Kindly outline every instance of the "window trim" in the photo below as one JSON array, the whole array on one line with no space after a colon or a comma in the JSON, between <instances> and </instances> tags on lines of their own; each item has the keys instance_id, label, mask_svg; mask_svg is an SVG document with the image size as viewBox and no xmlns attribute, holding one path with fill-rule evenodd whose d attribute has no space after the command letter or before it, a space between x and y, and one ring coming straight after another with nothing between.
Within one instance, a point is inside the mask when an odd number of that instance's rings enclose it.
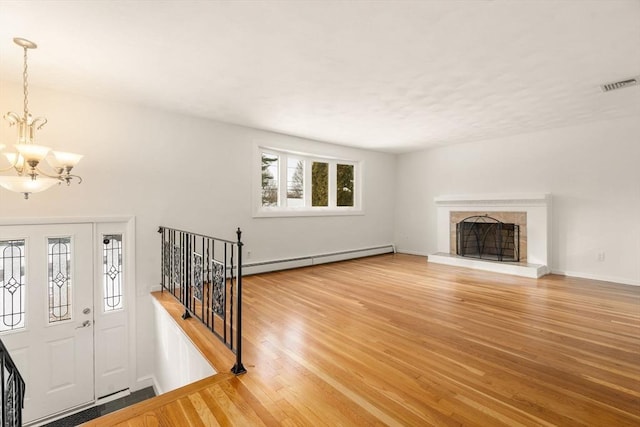
<instances>
[{"instance_id":1,"label":"window trim","mask_svg":"<svg viewBox=\"0 0 640 427\"><path fill-rule=\"evenodd\" d=\"M305 153L257 145L255 145L255 158L252 167L254 171L253 218L270 217L295 217L364 215L362 192L363 160L350 160L336 157ZM282 206L287 201L287 160L291 157L305 161L304 176L304 193L305 206L301 207ZM278 156L278 206L262 206L262 180L261 169L263 153L274 155ZM329 163L328 187L329 206L311 206L311 162ZM336 176L338 164L354 165L354 206L337 206Z\"/></svg>"}]
</instances>

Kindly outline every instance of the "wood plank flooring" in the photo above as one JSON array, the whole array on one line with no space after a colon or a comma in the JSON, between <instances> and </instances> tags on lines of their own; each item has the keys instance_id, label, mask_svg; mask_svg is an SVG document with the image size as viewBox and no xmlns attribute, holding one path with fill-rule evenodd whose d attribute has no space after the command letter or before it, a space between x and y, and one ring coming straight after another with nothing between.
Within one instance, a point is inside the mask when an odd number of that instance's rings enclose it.
<instances>
[{"instance_id":1,"label":"wood plank flooring","mask_svg":"<svg viewBox=\"0 0 640 427\"><path fill-rule=\"evenodd\" d=\"M244 362L249 372L239 378L226 373L232 364L227 356L216 356L215 366L223 373L86 424L96 426L199 426L234 425L365 426L370 425L411 426L635 426L640 425L640 287L551 275L537 280L431 264L422 257L395 254L248 277L244 281ZM218 352L205 335L195 338L214 352Z\"/></svg>"}]
</instances>

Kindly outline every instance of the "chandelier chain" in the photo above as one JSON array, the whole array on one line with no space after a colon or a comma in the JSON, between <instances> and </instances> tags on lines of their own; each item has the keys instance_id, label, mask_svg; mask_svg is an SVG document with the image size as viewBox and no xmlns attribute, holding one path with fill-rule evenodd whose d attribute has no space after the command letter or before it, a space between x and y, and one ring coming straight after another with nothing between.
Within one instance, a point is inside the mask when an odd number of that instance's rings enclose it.
<instances>
[{"instance_id":1,"label":"chandelier chain","mask_svg":"<svg viewBox=\"0 0 640 427\"><path fill-rule=\"evenodd\" d=\"M27 47L24 47L24 61L23 82L24 104L24 119L27 120L28 116L28 80L27 82L28 76Z\"/></svg>"}]
</instances>

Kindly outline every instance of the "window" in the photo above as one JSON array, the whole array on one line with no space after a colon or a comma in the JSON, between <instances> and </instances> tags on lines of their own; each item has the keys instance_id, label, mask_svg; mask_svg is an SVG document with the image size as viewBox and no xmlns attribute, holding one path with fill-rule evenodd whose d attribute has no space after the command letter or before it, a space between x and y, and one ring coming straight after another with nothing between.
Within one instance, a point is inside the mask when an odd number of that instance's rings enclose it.
<instances>
[{"instance_id":1,"label":"window","mask_svg":"<svg viewBox=\"0 0 640 427\"><path fill-rule=\"evenodd\" d=\"M329 164L320 162L312 162L312 206L328 206L329 198L329 186L328 182L329 174Z\"/></svg>"},{"instance_id":2,"label":"window","mask_svg":"<svg viewBox=\"0 0 640 427\"><path fill-rule=\"evenodd\" d=\"M71 269L71 237L63 237L61 238L48 238L48 284L49 307L48 305L49 316L48 323L54 323L72 319L72 292Z\"/></svg>"},{"instance_id":3,"label":"window","mask_svg":"<svg viewBox=\"0 0 640 427\"><path fill-rule=\"evenodd\" d=\"M337 183L336 181L337 206L344 207L350 207L354 206L354 165L346 164L337 164Z\"/></svg>"},{"instance_id":4,"label":"window","mask_svg":"<svg viewBox=\"0 0 640 427\"><path fill-rule=\"evenodd\" d=\"M335 159L263 148L259 148L260 172L259 198L256 204L255 216L351 215L361 213L361 191L359 179L360 163L356 161Z\"/></svg>"},{"instance_id":5,"label":"window","mask_svg":"<svg viewBox=\"0 0 640 427\"><path fill-rule=\"evenodd\" d=\"M123 309L122 265L123 251L122 234L112 234L103 236L103 307L104 312L114 311Z\"/></svg>"},{"instance_id":6,"label":"window","mask_svg":"<svg viewBox=\"0 0 640 427\"><path fill-rule=\"evenodd\" d=\"M304 160L293 157L288 157L287 162L287 206L292 207L304 207Z\"/></svg>"},{"instance_id":7,"label":"window","mask_svg":"<svg viewBox=\"0 0 640 427\"><path fill-rule=\"evenodd\" d=\"M278 206L278 184L279 170L278 166L279 162L279 157L276 155L268 153L262 153L261 160L261 176L262 182L261 186L262 190L261 192L262 196L262 206Z\"/></svg>"},{"instance_id":8,"label":"window","mask_svg":"<svg viewBox=\"0 0 640 427\"><path fill-rule=\"evenodd\" d=\"M25 276L25 240L5 240L7 241L0 241L0 332L24 328L25 326L25 289L26 285Z\"/></svg>"}]
</instances>

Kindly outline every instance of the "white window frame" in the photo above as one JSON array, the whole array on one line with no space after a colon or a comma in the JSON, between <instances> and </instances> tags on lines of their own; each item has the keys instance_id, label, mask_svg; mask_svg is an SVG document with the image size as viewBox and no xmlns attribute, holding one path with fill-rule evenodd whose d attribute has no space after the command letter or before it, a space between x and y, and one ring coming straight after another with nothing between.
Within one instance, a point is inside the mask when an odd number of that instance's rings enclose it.
<instances>
[{"instance_id":1,"label":"white window frame","mask_svg":"<svg viewBox=\"0 0 640 427\"><path fill-rule=\"evenodd\" d=\"M362 204L362 179L363 161L344 159L314 154L302 153L262 146L256 146L254 166L254 192L253 202L254 208L253 217L279 217L364 215ZM278 206L262 206L262 179L261 170L263 153L278 156ZM287 200L287 166L289 157L305 161L304 176L304 207L292 207L286 206ZM311 206L312 193L311 188L312 162L329 163L328 179L328 206ZM336 176L338 164L354 165L354 206L337 206Z\"/></svg>"}]
</instances>

